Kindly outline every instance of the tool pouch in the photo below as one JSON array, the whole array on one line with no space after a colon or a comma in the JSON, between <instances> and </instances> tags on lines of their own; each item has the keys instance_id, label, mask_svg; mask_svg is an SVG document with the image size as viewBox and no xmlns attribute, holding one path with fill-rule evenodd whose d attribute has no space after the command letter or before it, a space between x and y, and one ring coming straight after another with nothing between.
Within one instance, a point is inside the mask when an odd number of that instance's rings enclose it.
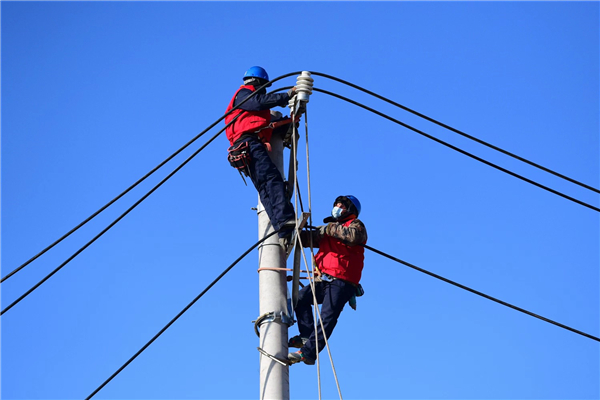
<instances>
[{"instance_id":1,"label":"tool pouch","mask_svg":"<svg viewBox=\"0 0 600 400\"><path fill-rule=\"evenodd\" d=\"M251 159L249 151L249 147L248 142L245 141L240 143L232 145L228 150L228 160L231 166L239 171L244 173L247 176L249 176L248 171L248 166Z\"/></svg>"},{"instance_id":2,"label":"tool pouch","mask_svg":"<svg viewBox=\"0 0 600 400\"><path fill-rule=\"evenodd\" d=\"M363 287L359 284L358 284L355 289L355 295L356 297L360 297L364 295L364 291Z\"/></svg>"}]
</instances>

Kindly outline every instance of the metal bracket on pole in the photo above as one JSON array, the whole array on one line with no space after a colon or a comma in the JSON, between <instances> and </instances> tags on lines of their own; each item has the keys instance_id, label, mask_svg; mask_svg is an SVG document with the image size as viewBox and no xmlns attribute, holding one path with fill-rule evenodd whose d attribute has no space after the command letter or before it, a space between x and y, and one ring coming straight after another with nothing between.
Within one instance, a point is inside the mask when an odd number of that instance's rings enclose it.
<instances>
[{"instance_id":1,"label":"metal bracket on pole","mask_svg":"<svg viewBox=\"0 0 600 400\"><path fill-rule=\"evenodd\" d=\"M281 322L289 327L293 325L296 321L288 315L283 311L276 312L272 311L261 316L256 319L258 320L252 321L254 325L255 332L258 337L260 337L259 328L263 323L277 322Z\"/></svg>"},{"instance_id":2,"label":"metal bracket on pole","mask_svg":"<svg viewBox=\"0 0 600 400\"><path fill-rule=\"evenodd\" d=\"M291 301L292 309L295 309L298 301L299 293L300 265L301 267L302 246L301 248L300 240L297 239L296 243L296 247L294 253L294 258L292 278L292 294Z\"/></svg>"},{"instance_id":3,"label":"metal bracket on pole","mask_svg":"<svg viewBox=\"0 0 600 400\"><path fill-rule=\"evenodd\" d=\"M298 231L294 231L294 234L292 239L285 250L286 254L286 260L290 255L295 244L298 240L297 236L300 231L305 227L310 216L310 213L303 212L301 216L297 221L298 229Z\"/></svg>"},{"instance_id":4,"label":"metal bracket on pole","mask_svg":"<svg viewBox=\"0 0 600 400\"><path fill-rule=\"evenodd\" d=\"M274 356L268 353L261 348L257 346L257 350L263 355L270 359L283 365L283 366L287 366L291 365L291 362L288 360L284 360Z\"/></svg>"}]
</instances>

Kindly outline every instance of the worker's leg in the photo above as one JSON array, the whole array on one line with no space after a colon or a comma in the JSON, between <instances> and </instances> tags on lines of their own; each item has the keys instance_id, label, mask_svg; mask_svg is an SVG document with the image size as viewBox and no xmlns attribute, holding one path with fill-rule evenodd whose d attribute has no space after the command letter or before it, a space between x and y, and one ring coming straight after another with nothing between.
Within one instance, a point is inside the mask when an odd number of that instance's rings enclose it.
<instances>
[{"instance_id":1,"label":"worker's leg","mask_svg":"<svg viewBox=\"0 0 600 400\"><path fill-rule=\"evenodd\" d=\"M284 222L295 219L295 213L292 205L286 197L286 190L284 182L280 172L270 158L264 145L259 141L251 138L248 142L250 149L251 161L249 167L251 178L259 194L262 203L274 229L279 230ZM279 236L284 236L282 231Z\"/></svg>"},{"instance_id":2,"label":"worker's leg","mask_svg":"<svg viewBox=\"0 0 600 400\"><path fill-rule=\"evenodd\" d=\"M298 302L295 309L296 318L298 323L299 333L302 338L309 338L314 331L314 324L313 311L312 307L314 303L312 291L310 283L300 290L298 297ZM318 303L322 302L323 298L323 290L321 282L315 282L315 291Z\"/></svg>"},{"instance_id":3,"label":"worker's leg","mask_svg":"<svg viewBox=\"0 0 600 400\"><path fill-rule=\"evenodd\" d=\"M347 282L338 279L328 283L323 283L324 292L321 310L321 318L327 339L330 337L344 306L351 298L355 291L355 287ZM316 359L316 345L314 329L309 340L301 350L303 355L312 359ZM325 343L320 323L319 322L317 327L318 347L319 352L323 350Z\"/></svg>"}]
</instances>

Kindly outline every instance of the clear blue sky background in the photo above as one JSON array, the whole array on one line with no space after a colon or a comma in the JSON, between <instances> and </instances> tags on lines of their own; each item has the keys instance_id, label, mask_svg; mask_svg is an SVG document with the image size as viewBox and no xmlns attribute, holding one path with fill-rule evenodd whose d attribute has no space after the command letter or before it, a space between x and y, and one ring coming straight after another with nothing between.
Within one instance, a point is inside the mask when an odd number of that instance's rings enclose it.
<instances>
[{"instance_id":1,"label":"clear blue sky background","mask_svg":"<svg viewBox=\"0 0 600 400\"><path fill-rule=\"evenodd\" d=\"M3 277L103 205L222 115L246 68L257 64L266 68L272 78L298 70L319 71L351 81L487 141L598 188L599 184L599 3L590 2L1 2L2 110L2 273ZM416 265L590 334L600 335L599 214L480 163L348 103L317 93L308 103L313 213L317 220L328 214L335 195L350 193L361 199L370 245ZM257 239L255 189L245 186L226 160L227 140L221 136L127 217L41 287L2 317L2 399L83 399L93 391ZM497 304L368 252L357 312L346 309L330 341L344 399L599 399L599 343ZM250 322L258 316L257 251L235 268L144 353L95 397L101 399L249 399L258 397L259 344ZM315 86L353 98L475 154L598 207L599 196L524 165L341 84L315 77ZM205 140L208 135L99 218L2 285L3 308L47 274L140 197ZM297 364L289 372L292 399L317 398L316 368ZM323 399L338 398L328 360L322 366ZM295 83L290 77L273 88Z\"/></svg>"}]
</instances>

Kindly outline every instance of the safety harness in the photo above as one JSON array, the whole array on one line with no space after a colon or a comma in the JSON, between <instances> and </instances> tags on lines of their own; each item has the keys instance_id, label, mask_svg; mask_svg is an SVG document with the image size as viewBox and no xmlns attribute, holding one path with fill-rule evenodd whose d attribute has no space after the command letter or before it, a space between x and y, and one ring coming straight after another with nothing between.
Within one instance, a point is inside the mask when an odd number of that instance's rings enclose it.
<instances>
[{"instance_id":1,"label":"safety harness","mask_svg":"<svg viewBox=\"0 0 600 400\"><path fill-rule=\"evenodd\" d=\"M259 133L265 129L274 129L293 122L291 118L286 118L281 120L269 123L267 126L263 127L256 131L251 133L245 133L232 145L228 149L228 160L231 166L239 172L245 184L247 185L244 175L252 178L250 172L249 166L251 161L250 147L246 139L249 137L257 137L265 146L270 153L271 149L271 146L269 142L265 142ZM300 119L297 116L296 122Z\"/></svg>"}]
</instances>

